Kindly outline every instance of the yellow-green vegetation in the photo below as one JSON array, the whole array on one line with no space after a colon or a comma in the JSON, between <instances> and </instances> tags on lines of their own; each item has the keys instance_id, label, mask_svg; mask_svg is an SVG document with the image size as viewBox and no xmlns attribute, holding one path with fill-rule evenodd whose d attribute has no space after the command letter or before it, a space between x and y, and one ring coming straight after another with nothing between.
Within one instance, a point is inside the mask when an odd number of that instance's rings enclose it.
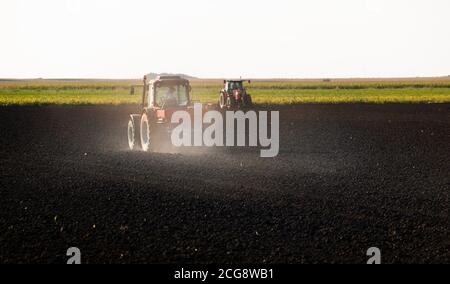
<instances>
[{"instance_id":1,"label":"yellow-green vegetation","mask_svg":"<svg viewBox=\"0 0 450 284\"><path fill-rule=\"evenodd\" d=\"M43 90L13 89L0 89L0 105L6 106L11 105L111 105L136 104L139 100L138 96L131 96L129 90L121 89L47 89Z\"/></svg>"},{"instance_id":2,"label":"yellow-green vegetation","mask_svg":"<svg viewBox=\"0 0 450 284\"><path fill-rule=\"evenodd\" d=\"M450 80L436 81L373 81L344 80L340 81L298 80L259 80L247 85L249 91L252 95L256 104L269 104L273 105L315 103L329 104L346 103L450 103ZM72 80L64 81L24 81L0 82L0 106L17 105L112 105L135 104L139 103L141 91L137 90L134 96L129 94L131 86L140 84L140 81L125 80L117 81ZM205 103L215 103L218 99L219 92L222 87L222 80L191 80L193 90L192 95L194 100Z\"/></svg>"}]
</instances>

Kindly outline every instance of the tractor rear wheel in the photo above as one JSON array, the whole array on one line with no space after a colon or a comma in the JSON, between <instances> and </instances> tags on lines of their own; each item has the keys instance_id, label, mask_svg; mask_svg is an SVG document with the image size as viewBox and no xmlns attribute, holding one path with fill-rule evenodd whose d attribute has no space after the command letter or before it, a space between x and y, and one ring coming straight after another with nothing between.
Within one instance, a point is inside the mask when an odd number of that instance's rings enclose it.
<instances>
[{"instance_id":1,"label":"tractor rear wheel","mask_svg":"<svg viewBox=\"0 0 450 284\"><path fill-rule=\"evenodd\" d=\"M151 133L150 122L148 116L144 113L142 116L140 125L141 143L142 149L145 153L151 151L152 136Z\"/></svg>"},{"instance_id":2,"label":"tractor rear wheel","mask_svg":"<svg viewBox=\"0 0 450 284\"><path fill-rule=\"evenodd\" d=\"M249 108L253 107L253 103L251 95L246 95L243 99L244 106L245 108Z\"/></svg>"},{"instance_id":3,"label":"tractor rear wheel","mask_svg":"<svg viewBox=\"0 0 450 284\"><path fill-rule=\"evenodd\" d=\"M129 121L128 124L128 132L127 130L128 136L128 145L130 149L130 150L135 151L133 150L138 150L140 145L140 127L138 127L140 123L140 120L138 123L138 117L136 116L131 116Z\"/></svg>"}]
</instances>

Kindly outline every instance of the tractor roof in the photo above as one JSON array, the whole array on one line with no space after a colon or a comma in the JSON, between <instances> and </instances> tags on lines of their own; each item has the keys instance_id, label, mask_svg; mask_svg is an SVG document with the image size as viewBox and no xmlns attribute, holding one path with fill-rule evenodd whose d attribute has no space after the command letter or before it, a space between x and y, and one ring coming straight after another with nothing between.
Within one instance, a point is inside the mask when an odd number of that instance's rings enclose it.
<instances>
[{"instance_id":1,"label":"tractor roof","mask_svg":"<svg viewBox=\"0 0 450 284\"><path fill-rule=\"evenodd\" d=\"M158 80L184 80L181 76L171 75L162 75L155 78Z\"/></svg>"},{"instance_id":2,"label":"tractor roof","mask_svg":"<svg viewBox=\"0 0 450 284\"><path fill-rule=\"evenodd\" d=\"M226 82L238 82L242 83L245 82L249 82L250 84L251 80L247 79L227 79L223 81Z\"/></svg>"},{"instance_id":3,"label":"tractor roof","mask_svg":"<svg viewBox=\"0 0 450 284\"><path fill-rule=\"evenodd\" d=\"M155 79L150 81L152 83L162 83L164 82L171 83L175 84L180 83L182 84L189 83L189 80L185 79L180 76L159 76Z\"/></svg>"}]
</instances>

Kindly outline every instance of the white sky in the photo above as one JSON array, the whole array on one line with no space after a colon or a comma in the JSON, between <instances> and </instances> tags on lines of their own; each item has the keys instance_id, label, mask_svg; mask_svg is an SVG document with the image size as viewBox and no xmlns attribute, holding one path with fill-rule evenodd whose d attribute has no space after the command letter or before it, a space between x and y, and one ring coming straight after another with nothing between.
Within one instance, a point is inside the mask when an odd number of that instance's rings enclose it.
<instances>
[{"instance_id":1,"label":"white sky","mask_svg":"<svg viewBox=\"0 0 450 284\"><path fill-rule=\"evenodd\" d=\"M393 77L450 75L450 0L181 0L0 0L0 78L139 78L147 72L179 72L201 77L298 78L351 77Z\"/></svg>"}]
</instances>

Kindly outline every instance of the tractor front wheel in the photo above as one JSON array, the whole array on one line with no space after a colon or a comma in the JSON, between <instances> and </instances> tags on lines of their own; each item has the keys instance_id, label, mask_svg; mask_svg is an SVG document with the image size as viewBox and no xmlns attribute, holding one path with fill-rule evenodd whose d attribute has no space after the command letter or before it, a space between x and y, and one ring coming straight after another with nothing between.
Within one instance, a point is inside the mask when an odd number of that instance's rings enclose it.
<instances>
[{"instance_id":1,"label":"tractor front wheel","mask_svg":"<svg viewBox=\"0 0 450 284\"><path fill-rule=\"evenodd\" d=\"M141 141L142 150L145 152L149 152L151 149L152 138L150 124L148 116L144 113L142 116L140 125Z\"/></svg>"}]
</instances>

